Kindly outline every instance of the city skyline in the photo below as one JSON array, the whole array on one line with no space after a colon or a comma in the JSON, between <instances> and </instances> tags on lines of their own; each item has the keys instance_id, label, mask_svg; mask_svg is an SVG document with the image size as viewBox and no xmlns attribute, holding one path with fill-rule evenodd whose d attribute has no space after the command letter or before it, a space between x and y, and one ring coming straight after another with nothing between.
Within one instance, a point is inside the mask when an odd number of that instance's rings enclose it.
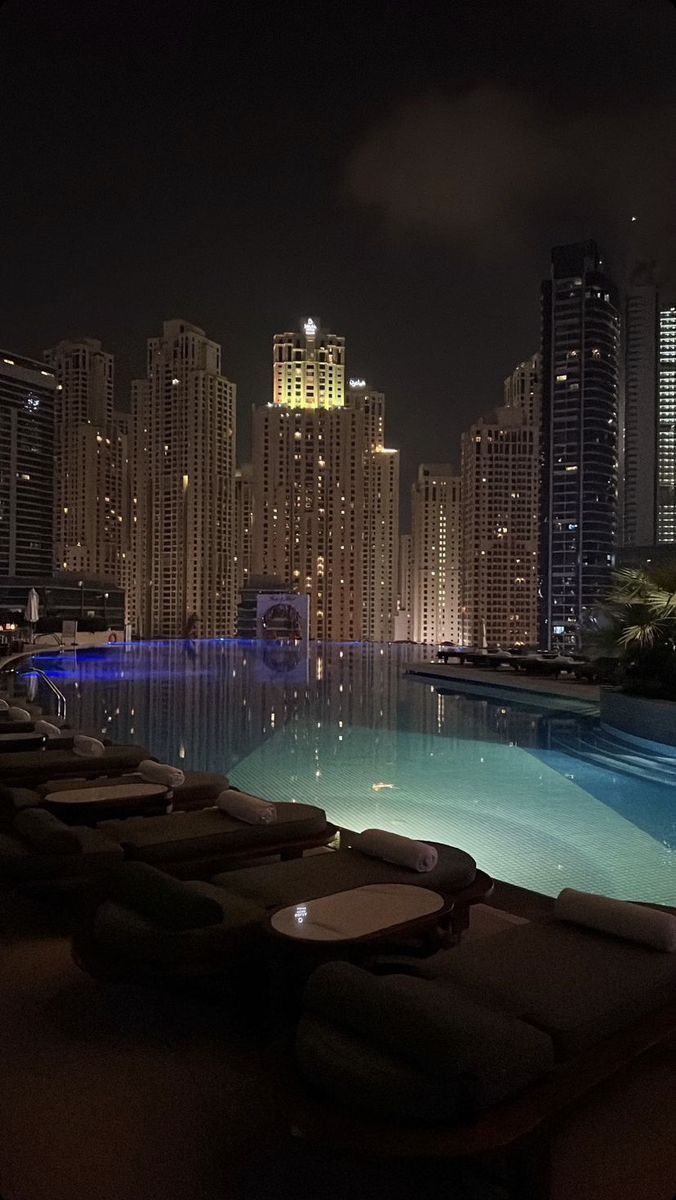
<instances>
[{"instance_id":1,"label":"city skyline","mask_svg":"<svg viewBox=\"0 0 676 1200\"><path fill-rule=\"evenodd\" d=\"M418 468L422 462L439 459L439 426L430 431L430 452L424 458L414 458L412 443L402 443L391 431L393 423L388 392L367 362L354 363L354 354L344 348L352 346L353 332L349 324L341 338L343 349L343 388L349 392L351 381L369 379L376 390L388 395L388 438L400 455L400 510L401 532L408 531L410 513L406 499L417 478ZM460 472L462 438L470 426L488 415L500 406L501 394L516 364L527 359L529 353L539 342L540 313L538 303L538 289L548 273L545 269L533 292L534 335L527 347L514 347L504 371L494 379L491 393L483 406L477 397L466 422L455 437L450 421L448 437L443 443L445 458L455 472ZM250 416L253 407L269 405L271 389L275 405L278 388L275 362L269 370L266 392L254 402L249 398L242 399L239 379L233 370L222 343L214 337L221 350L228 374L236 384L235 420L236 432L235 456L238 466L251 463L253 428ZM115 421L131 420L135 379L121 378L117 356L113 353L115 381L113 396ZM655 292L659 292L659 311L667 325L666 338L673 340L672 330L676 285L669 280L659 288L653 284ZM111 349L105 330L87 331L76 337L66 332L55 343L83 347L91 343ZM423 390L408 398L418 414L433 419L433 409L427 409ZM320 309L309 307L296 314L295 327L301 328L311 312L317 322L321 321ZM189 315L182 311L174 316L162 315L159 324L170 320L183 320L188 324L193 324ZM16 350L5 337L5 350L32 358L23 346ZM634 263L633 271L654 270L654 265L641 260ZM290 336L274 334L271 328L266 334L266 349L263 356L269 360L270 336L277 338ZM621 291L623 302L637 290L630 282ZM50 351L43 348L38 357L49 363ZM623 311L623 340L630 327ZM424 419L416 423L423 429L429 426ZM144 347L147 341L147 330L141 340ZM636 541L636 537L627 537L627 543ZM667 411L667 419L671 418L672 406ZM329 322L322 322L324 329Z\"/></svg>"},{"instance_id":2,"label":"city skyline","mask_svg":"<svg viewBox=\"0 0 676 1200\"><path fill-rule=\"evenodd\" d=\"M62 340L44 354L55 388L55 569L113 579L127 589L127 617L140 636L232 635L239 589L251 577L273 577L310 598L310 636L320 639L388 641L403 635L426 643L568 645L606 591L624 528L642 484L662 499L676 487L673 459L674 310L653 306L633 333L629 292L625 333L620 344L620 301L594 241L553 247L550 279L542 281L541 349L514 366L502 385L502 400L462 432L460 472L451 463L420 464L411 496L411 542L402 539L399 506L399 450L385 446L385 395L350 370L345 335L330 332L317 315L304 315L296 330L273 334L271 398L252 411L252 462L236 466L236 386L221 372L222 347L184 319L165 320L161 337L147 339L147 376L132 383L132 414L120 413L113 387L115 360L96 339ZM644 398L653 432L653 462L633 469L632 439ZM627 485L620 496L619 464L627 424ZM626 412L622 405L620 370L624 358L629 389ZM403 580L397 563L404 544L410 578Z\"/></svg>"},{"instance_id":3,"label":"city skyline","mask_svg":"<svg viewBox=\"0 0 676 1200\"><path fill-rule=\"evenodd\" d=\"M170 6L120 4L101 12L75 0L66 9L44 5L37 24L26 5L3 5L3 40L11 49L0 86L8 114L3 162L22 187L5 187L0 202L5 241L0 319L4 342L35 358L64 337L97 336L115 357L121 397L144 370L144 339L166 319L182 315L218 342L239 394L240 461L247 461L248 410L269 398L269 335L313 310L349 339L351 367L388 395L389 444L405 448L401 491L407 495L419 463L455 457L462 431L496 405L498 382L538 344L538 283L547 273L549 246L596 236L617 278L637 255L660 259L663 276L674 278L674 248L670 241L669 188L674 152L673 8L661 0L601 0L592 7L576 0L566 6L566 38L576 53L562 56L558 11L520 0L506 13L498 2L459 7L430 0L423 20L412 2L360 6L346 22L327 21L324 6L295 2L265 15L197 0L188 21ZM307 38L319 38L330 27L331 53L307 60ZM435 430L447 429L447 448L439 455ZM31 62L31 87L27 94L23 71ZM228 70L224 72L221 45L228 45Z\"/></svg>"}]
</instances>

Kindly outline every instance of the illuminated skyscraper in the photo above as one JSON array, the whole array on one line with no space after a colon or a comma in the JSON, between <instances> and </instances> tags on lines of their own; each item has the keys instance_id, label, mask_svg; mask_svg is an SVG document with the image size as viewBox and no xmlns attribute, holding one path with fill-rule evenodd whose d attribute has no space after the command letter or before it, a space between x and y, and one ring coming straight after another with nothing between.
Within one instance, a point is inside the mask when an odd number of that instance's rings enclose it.
<instances>
[{"instance_id":1,"label":"illuminated skyscraper","mask_svg":"<svg viewBox=\"0 0 676 1200\"><path fill-rule=\"evenodd\" d=\"M399 545L398 582L398 593L397 614L395 618L395 641L406 641L411 640L411 591L412 583L411 579L412 563L412 537L410 533L400 534Z\"/></svg>"},{"instance_id":2,"label":"illuminated skyscraper","mask_svg":"<svg viewBox=\"0 0 676 1200\"><path fill-rule=\"evenodd\" d=\"M344 405L345 387L345 339L321 329L319 322L310 317L302 325L300 333L288 332L275 335L273 345L273 401L275 405L296 408L335 408Z\"/></svg>"},{"instance_id":3,"label":"illuminated skyscraper","mask_svg":"<svg viewBox=\"0 0 676 1200\"><path fill-rule=\"evenodd\" d=\"M660 295L655 280L655 264L643 260L636 266L626 297L624 347L625 359L622 533L622 545L648 547L657 543L676 541L676 308L667 306Z\"/></svg>"},{"instance_id":4,"label":"illuminated skyscraper","mask_svg":"<svg viewBox=\"0 0 676 1200\"><path fill-rule=\"evenodd\" d=\"M608 590L613 566L618 513L619 317L616 289L603 270L596 245L593 241L553 248L551 278L542 285L542 359L543 387L540 570L541 585L540 642L545 647L569 647L578 643L581 626Z\"/></svg>"},{"instance_id":5,"label":"illuminated skyscraper","mask_svg":"<svg viewBox=\"0 0 676 1200\"><path fill-rule=\"evenodd\" d=\"M368 387L363 380L351 380L345 403L361 415L363 422L363 478L364 500L363 534L362 637L375 643L394 639L394 624L397 611L399 532L399 451L385 447L385 394Z\"/></svg>"},{"instance_id":6,"label":"illuminated skyscraper","mask_svg":"<svg viewBox=\"0 0 676 1200\"><path fill-rule=\"evenodd\" d=\"M412 491L411 578L411 636L413 641L429 644L444 642L460 643L461 634L460 611L460 549L461 483L450 464L421 464Z\"/></svg>"},{"instance_id":7,"label":"illuminated skyscraper","mask_svg":"<svg viewBox=\"0 0 676 1200\"><path fill-rule=\"evenodd\" d=\"M659 308L657 366L657 542L676 542L676 306Z\"/></svg>"},{"instance_id":8,"label":"illuminated skyscraper","mask_svg":"<svg viewBox=\"0 0 676 1200\"><path fill-rule=\"evenodd\" d=\"M461 589L464 644L477 647L537 644L537 567L539 463L539 385L535 358L517 367L510 379L510 406L499 408L489 420L480 419L462 437L462 574Z\"/></svg>"},{"instance_id":9,"label":"illuminated skyscraper","mask_svg":"<svg viewBox=\"0 0 676 1200\"><path fill-rule=\"evenodd\" d=\"M206 337L204 331L184 321L165 321L162 336L148 339L147 378L133 382L132 393L134 425L133 444L135 485L132 500L134 538L133 555L135 577L133 611L137 625L144 635L175 636L190 635L217 636L235 633L234 495L235 467L235 385L221 374L221 347Z\"/></svg>"},{"instance_id":10,"label":"illuminated skyscraper","mask_svg":"<svg viewBox=\"0 0 676 1200\"><path fill-rule=\"evenodd\" d=\"M517 365L511 375L504 380L504 408L518 408L522 410L527 420L539 424L541 413L542 382L541 355L537 353Z\"/></svg>"},{"instance_id":11,"label":"illuminated skyscraper","mask_svg":"<svg viewBox=\"0 0 676 1200\"><path fill-rule=\"evenodd\" d=\"M114 361L112 355L102 350L101 343L93 338L73 341L65 340L45 352L45 358L55 373L57 380L55 419L55 568L102 577L123 584L122 556L128 544L129 530L127 461L128 451L124 425L114 412Z\"/></svg>"},{"instance_id":12,"label":"illuminated skyscraper","mask_svg":"<svg viewBox=\"0 0 676 1200\"><path fill-rule=\"evenodd\" d=\"M49 577L53 567L54 417L56 381L53 371L40 362L6 351L0 351L0 576Z\"/></svg>"},{"instance_id":13,"label":"illuminated skyscraper","mask_svg":"<svg viewBox=\"0 0 676 1200\"><path fill-rule=\"evenodd\" d=\"M635 271L626 296L624 340L625 365L622 512L622 542L626 545L652 545L656 540L657 414L657 342L659 305L656 285L650 269L640 266Z\"/></svg>"},{"instance_id":14,"label":"illuminated skyscraper","mask_svg":"<svg viewBox=\"0 0 676 1200\"><path fill-rule=\"evenodd\" d=\"M235 565L234 575L236 596L239 596L240 589L246 584L252 573L253 533L254 516L253 473L252 465L248 463L236 468L234 490L235 514L235 532L234 543Z\"/></svg>"},{"instance_id":15,"label":"illuminated skyscraper","mask_svg":"<svg viewBox=\"0 0 676 1200\"><path fill-rule=\"evenodd\" d=\"M398 528L398 454L384 446L384 396L356 380L345 397L345 340L323 329L316 318L303 321L300 332L275 335L273 346L273 404L255 409L253 426L254 530L253 568L256 574L280 576L310 596L310 626L312 638L332 640L389 640L393 635L396 595Z\"/></svg>"}]
</instances>

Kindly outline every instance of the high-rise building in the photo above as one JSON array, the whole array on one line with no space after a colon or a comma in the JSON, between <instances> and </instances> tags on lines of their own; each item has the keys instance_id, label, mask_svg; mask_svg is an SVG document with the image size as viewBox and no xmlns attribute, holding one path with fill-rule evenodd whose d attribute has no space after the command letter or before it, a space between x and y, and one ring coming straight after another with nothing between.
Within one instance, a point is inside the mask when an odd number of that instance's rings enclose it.
<instances>
[{"instance_id":1,"label":"high-rise building","mask_svg":"<svg viewBox=\"0 0 676 1200\"><path fill-rule=\"evenodd\" d=\"M519 366L510 378L515 384L510 394L510 406L499 408L491 418L478 420L462 437L462 567L461 586L463 641L466 646L509 646L537 644L539 437L539 381L535 358Z\"/></svg>"},{"instance_id":2,"label":"high-rise building","mask_svg":"<svg viewBox=\"0 0 676 1200\"><path fill-rule=\"evenodd\" d=\"M363 419L355 408L345 407L342 385L330 406L312 406L301 396L299 404L273 404L253 410L253 459L255 520L254 531L254 574L288 578L299 592L310 595L310 638L333 640L358 640L362 638L363 540L364 493L362 474L364 452ZM307 343L315 338L313 333L302 349L309 356L313 351ZM314 330L319 328L310 319L304 324Z\"/></svg>"},{"instance_id":3,"label":"high-rise building","mask_svg":"<svg viewBox=\"0 0 676 1200\"><path fill-rule=\"evenodd\" d=\"M627 546L648 546L676 540L676 308L664 305L655 280L655 265L643 260L635 267L626 296L624 339L624 433L622 483L622 545Z\"/></svg>"},{"instance_id":4,"label":"high-rise building","mask_svg":"<svg viewBox=\"0 0 676 1200\"><path fill-rule=\"evenodd\" d=\"M657 542L676 542L676 306L660 307L658 330L657 369L657 505L656 524Z\"/></svg>"},{"instance_id":5,"label":"high-rise building","mask_svg":"<svg viewBox=\"0 0 676 1200\"><path fill-rule=\"evenodd\" d=\"M57 378L55 421L55 569L103 577L122 583L122 555L127 546L129 534L127 463L128 452L125 432L114 411L114 361L112 355L102 350L100 342L91 338L75 341L64 340L44 353Z\"/></svg>"},{"instance_id":6,"label":"high-rise building","mask_svg":"<svg viewBox=\"0 0 676 1200\"><path fill-rule=\"evenodd\" d=\"M524 412L526 418L529 422L539 424L541 413L542 379L541 355L536 353L516 366L513 372L504 381L504 408L518 408Z\"/></svg>"},{"instance_id":7,"label":"high-rise building","mask_svg":"<svg viewBox=\"0 0 676 1200\"><path fill-rule=\"evenodd\" d=\"M400 534L399 545L398 582L398 594L397 615L395 619L395 641L406 641L411 640L411 600L412 582L411 578L412 566L412 537L410 533Z\"/></svg>"},{"instance_id":8,"label":"high-rise building","mask_svg":"<svg viewBox=\"0 0 676 1200\"><path fill-rule=\"evenodd\" d=\"M398 520L398 454L384 446L384 396L356 380L345 397L345 340L323 329L318 320L307 318L299 332L275 335L273 346L273 403L254 410L253 433L254 522L253 567L256 574L281 576L310 597L310 636L317 639L386 640L393 636L396 595Z\"/></svg>"},{"instance_id":9,"label":"high-rise building","mask_svg":"<svg viewBox=\"0 0 676 1200\"><path fill-rule=\"evenodd\" d=\"M399 451L385 447L385 394L367 386L364 380L351 380L345 403L361 415L363 423L363 479L364 501L362 603L363 607L362 638L376 643L394 639L394 624L397 610L399 531Z\"/></svg>"},{"instance_id":10,"label":"high-rise building","mask_svg":"<svg viewBox=\"0 0 676 1200\"><path fill-rule=\"evenodd\" d=\"M273 401L275 405L296 408L334 408L344 405L345 385L345 339L322 329L319 322L310 317L303 323L300 333L288 332L275 335L273 345Z\"/></svg>"},{"instance_id":11,"label":"high-rise building","mask_svg":"<svg viewBox=\"0 0 676 1200\"><path fill-rule=\"evenodd\" d=\"M618 505L619 348L620 324L616 289L604 271L596 244L592 241L553 248L550 279L542 284L542 362L543 384L540 573L540 642L547 647L573 646L578 640L581 627L609 587L614 558Z\"/></svg>"},{"instance_id":12,"label":"high-rise building","mask_svg":"<svg viewBox=\"0 0 676 1200\"><path fill-rule=\"evenodd\" d=\"M234 539L234 575L236 596L239 597L241 589L246 585L252 573L253 535L254 511L253 469L252 464L248 463L236 468L234 487L235 534Z\"/></svg>"},{"instance_id":13,"label":"high-rise building","mask_svg":"<svg viewBox=\"0 0 676 1200\"><path fill-rule=\"evenodd\" d=\"M634 274L626 294L624 337L624 426L622 488L622 545L650 545L656 541L656 495L657 407L656 389L657 371L656 356L658 313L657 289L652 274L647 268L639 267Z\"/></svg>"},{"instance_id":14,"label":"high-rise building","mask_svg":"<svg viewBox=\"0 0 676 1200\"><path fill-rule=\"evenodd\" d=\"M0 576L50 577L52 570L54 546L53 533L54 480L54 413L57 382L53 371L40 362L6 351L0 351Z\"/></svg>"},{"instance_id":15,"label":"high-rise building","mask_svg":"<svg viewBox=\"0 0 676 1200\"><path fill-rule=\"evenodd\" d=\"M132 384L134 489L131 500L133 533L132 566L134 573L132 613L139 631L145 636L231 635L235 628L235 581L234 574L235 386L221 372L221 346L207 338L203 330L179 319L164 322L162 335L148 340L146 378Z\"/></svg>"},{"instance_id":16,"label":"high-rise building","mask_svg":"<svg viewBox=\"0 0 676 1200\"><path fill-rule=\"evenodd\" d=\"M429 644L445 642L459 643L461 638L460 603L460 545L461 489L460 479L449 464L421 464L412 491L411 578L411 636L413 641Z\"/></svg>"}]
</instances>

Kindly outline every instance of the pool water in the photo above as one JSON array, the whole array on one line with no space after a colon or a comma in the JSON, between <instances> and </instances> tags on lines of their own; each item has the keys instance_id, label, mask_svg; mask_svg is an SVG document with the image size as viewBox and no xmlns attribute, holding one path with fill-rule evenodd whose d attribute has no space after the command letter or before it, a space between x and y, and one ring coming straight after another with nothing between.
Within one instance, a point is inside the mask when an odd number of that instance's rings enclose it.
<instances>
[{"instance_id":1,"label":"pool water","mask_svg":"<svg viewBox=\"0 0 676 1200\"><path fill-rule=\"evenodd\" d=\"M487 688L482 695L406 675L406 667L422 658L420 647L317 643L289 649L262 642L203 641L121 645L102 650L40 655L39 662L67 697L69 721L78 728L105 733L116 741L141 743L163 760L185 768L224 771L235 785L271 799L305 801L322 805L331 821L356 831L375 826L419 838L446 842L466 849L493 876L552 895L567 886L664 903L676 903L676 760L635 752L603 735L593 705L520 693L518 701Z\"/></svg>"}]
</instances>

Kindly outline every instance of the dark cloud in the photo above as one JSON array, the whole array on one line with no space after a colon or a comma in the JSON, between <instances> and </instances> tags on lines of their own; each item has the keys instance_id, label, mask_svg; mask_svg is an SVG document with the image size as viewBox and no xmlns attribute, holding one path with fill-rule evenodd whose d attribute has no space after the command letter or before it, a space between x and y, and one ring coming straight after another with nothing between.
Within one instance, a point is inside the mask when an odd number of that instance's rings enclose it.
<instances>
[{"instance_id":1,"label":"dark cloud","mask_svg":"<svg viewBox=\"0 0 676 1200\"><path fill-rule=\"evenodd\" d=\"M584 107L560 85L554 98L485 83L453 96L426 93L399 106L365 134L352 153L346 171L348 196L378 212L392 233L419 231L481 253L511 255L521 246L561 225L578 226L581 236L592 227L614 242L636 215L646 240L663 242L673 230L673 198L676 179L676 106L667 101L633 97L630 106L617 95Z\"/></svg>"}]
</instances>

